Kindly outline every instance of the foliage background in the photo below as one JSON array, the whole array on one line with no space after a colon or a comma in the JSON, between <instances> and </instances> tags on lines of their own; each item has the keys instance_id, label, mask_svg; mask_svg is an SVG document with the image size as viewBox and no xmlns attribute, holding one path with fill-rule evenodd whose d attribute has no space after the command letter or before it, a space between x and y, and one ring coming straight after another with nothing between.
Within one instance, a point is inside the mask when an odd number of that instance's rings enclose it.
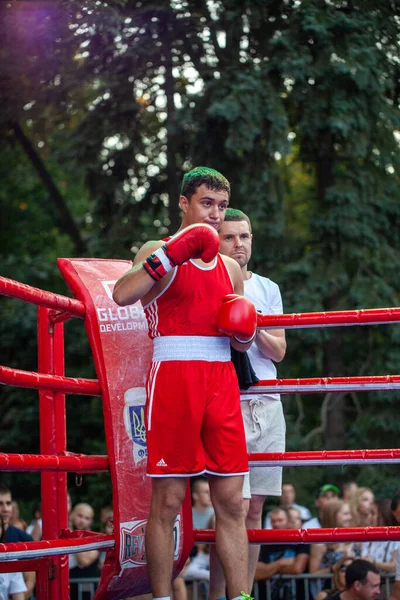
<instances>
[{"instance_id":1,"label":"foliage background","mask_svg":"<svg viewBox=\"0 0 400 600\"><path fill-rule=\"evenodd\" d=\"M254 252L251 268L280 284L286 312L297 312L393 306L399 305L397 266L399 256L400 24L395 0L379 4L371 0L172 0L99 2L66 0L48 2L16 0L0 5L0 164L1 274L43 289L67 293L54 261L60 256L132 257L145 241L175 231L180 221L177 202L182 174L194 165L205 164L221 170L232 182L232 205L250 213L254 229ZM398 447L397 392L363 394L291 395L283 398L288 427L287 450ZM399 325L287 331L288 354L279 367L279 377L300 377L397 374L399 361ZM324 482L340 483L350 479L373 488L378 497L391 496L399 484L394 466L287 468L284 479L297 485L298 500L312 506L316 489ZM8 387L1 389L0 450L6 452L39 452L37 393ZM2 297L0 327L1 364L24 369L36 370L36 308ZM68 449L87 453L106 453L100 401L96 398L68 398ZM66 374L89 377L96 376L81 322L69 322L66 328ZM108 474L85 477L83 487L76 489L72 474L68 480L73 501L88 500L98 509L112 500ZM39 475L6 472L0 478L12 487L26 517L39 495Z\"/></svg>"}]
</instances>

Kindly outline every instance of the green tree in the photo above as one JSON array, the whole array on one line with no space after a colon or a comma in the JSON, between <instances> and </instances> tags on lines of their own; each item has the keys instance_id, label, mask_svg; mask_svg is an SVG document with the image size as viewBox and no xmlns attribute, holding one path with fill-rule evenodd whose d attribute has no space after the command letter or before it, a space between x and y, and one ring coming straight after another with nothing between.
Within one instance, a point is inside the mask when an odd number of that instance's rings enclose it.
<instances>
[{"instance_id":1,"label":"green tree","mask_svg":"<svg viewBox=\"0 0 400 600\"><path fill-rule=\"evenodd\" d=\"M399 25L394 1L378 4L372 0L298 0L157 1L150 4L131 0L110 3L68 0L44 5L42 11L1 7L0 71L8 78L1 94L0 130L8 135L0 150L2 183L0 199L4 243L1 252L4 275L50 290L66 292L55 267L55 257L77 255L80 241L83 254L132 258L143 242L176 230L179 220L177 201L182 173L194 165L207 164L223 171L232 181L232 205L246 210L253 217L255 240L253 269L272 278L281 285L286 313L398 305L396 273L399 235L399 63ZM397 446L394 393L375 394L330 394L325 397L293 395L284 399L289 429L289 449ZM316 329L288 332L288 355L279 369L279 376L297 377L396 373L398 362L398 326ZM5 364L35 370L35 313L27 310L23 327L13 303L2 299L1 345ZM100 404L88 398L81 429L75 426L73 400L68 403L70 449L78 449L83 432L85 451L99 452L103 442ZM68 357L71 374L91 376L94 368L80 322L67 324ZM23 410L26 396L19 390L4 389L3 448L12 451L20 427L16 415ZM395 485L391 469L348 468L346 474L389 490ZM305 494L312 491L328 475L326 469L290 470L286 476L300 482ZM329 477L344 478L340 469L332 469ZM83 493L91 495L94 485L90 479ZM100 441L92 444L94 428ZM29 425L38 417L33 408ZM25 446L38 445L35 436Z\"/></svg>"}]
</instances>

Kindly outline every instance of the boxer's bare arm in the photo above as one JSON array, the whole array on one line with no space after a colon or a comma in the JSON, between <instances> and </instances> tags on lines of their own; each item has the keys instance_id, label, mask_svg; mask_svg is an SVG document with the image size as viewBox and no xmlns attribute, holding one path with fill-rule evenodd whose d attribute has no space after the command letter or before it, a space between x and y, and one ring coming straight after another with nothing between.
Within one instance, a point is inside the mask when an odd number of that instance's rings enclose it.
<instances>
[{"instance_id":1,"label":"boxer's bare arm","mask_svg":"<svg viewBox=\"0 0 400 600\"><path fill-rule=\"evenodd\" d=\"M142 265L143 261L152 253L163 245L163 240L151 241L143 245L137 253L133 263L133 267L116 282L113 293L113 298L115 302L121 306L129 305L143 299L143 303L145 304L152 299L152 295L156 295L168 283L169 277L166 276L162 281L156 282L146 271Z\"/></svg>"},{"instance_id":2,"label":"boxer's bare arm","mask_svg":"<svg viewBox=\"0 0 400 600\"><path fill-rule=\"evenodd\" d=\"M182 264L193 258L198 258L207 262L211 261L217 254L219 246L219 238L215 229L207 224L198 223L187 227L180 231L174 236L166 241L149 242L140 249L134 261L134 267L118 280L114 289L113 298L116 303L123 306L135 303L139 300L145 305L152 301L168 283L171 277L174 267Z\"/></svg>"},{"instance_id":3,"label":"boxer's bare arm","mask_svg":"<svg viewBox=\"0 0 400 600\"><path fill-rule=\"evenodd\" d=\"M234 289L234 293L241 295L244 295L244 287L242 275L241 270L237 262L233 259L229 257L224 255L220 255L223 260L231 278L233 285Z\"/></svg>"}]
</instances>

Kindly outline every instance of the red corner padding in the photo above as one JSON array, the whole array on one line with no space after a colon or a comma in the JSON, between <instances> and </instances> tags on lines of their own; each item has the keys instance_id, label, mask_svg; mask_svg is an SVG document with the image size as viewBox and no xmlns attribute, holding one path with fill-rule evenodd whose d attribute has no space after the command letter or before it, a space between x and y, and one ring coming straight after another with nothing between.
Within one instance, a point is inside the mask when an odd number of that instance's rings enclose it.
<instances>
[{"instance_id":1,"label":"red corner padding","mask_svg":"<svg viewBox=\"0 0 400 600\"><path fill-rule=\"evenodd\" d=\"M128 307L117 307L112 298L112 292L115 281L131 267L130 261L95 259L58 259L58 265L74 296L85 304L86 310L85 324L102 393L105 433L110 466L113 491L115 547L108 552L99 587L95 596L95 600L114 600L150 592L144 543L144 534L150 507L151 491L151 480L146 475L147 453L144 422L145 382L152 352L152 344L147 333L147 324L140 302ZM177 575L186 561L193 544L190 496L189 492L175 524L175 554L174 570Z\"/></svg>"}]
</instances>

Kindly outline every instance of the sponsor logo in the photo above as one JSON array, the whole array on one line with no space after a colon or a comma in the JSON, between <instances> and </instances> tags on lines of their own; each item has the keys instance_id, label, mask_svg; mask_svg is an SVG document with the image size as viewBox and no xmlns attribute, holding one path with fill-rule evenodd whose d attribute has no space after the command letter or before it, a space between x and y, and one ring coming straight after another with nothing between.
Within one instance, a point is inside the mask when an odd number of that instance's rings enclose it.
<instances>
[{"instance_id":1,"label":"sponsor logo","mask_svg":"<svg viewBox=\"0 0 400 600\"><path fill-rule=\"evenodd\" d=\"M147 330L148 327L146 322L142 305L139 302L133 305L122 307L118 306L113 302L111 307L98 307L96 308L100 331L106 333L120 331ZM113 301L112 295L116 280L110 280L108 281L102 281L101 283L109 300Z\"/></svg>"},{"instance_id":2,"label":"sponsor logo","mask_svg":"<svg viewBox=\"0 0 400 600\"><path fill-rule=\"evenodd\" d=\"M174 561L178 560L180 556L181 552L182 543L181 542L181 517L179 513L174 524L173 532L174 538Z\"/></svg>"},{"instance_id":3,"label":"sponsor logo","mask_svg":"<svg viewBox=\"0 0 400 600\"><path fill-rule=\"evenodd\" d=\"M128 568L134 568L142 566L146 564L145 535L147 520L134 520L120 524L120 559L121 571ZM173 532L174 538L174 560L178 560L180 556L182 545L181 518L180 513L175 520Z\"/></svg>"},{"instance_id":4,"label":"sponsor logo","mask_svg":"<svg viewBox=\"0 0 400 600\"><path fill-rule=\"evenodd\" d=\"M160 458L162 459L158 462L157 462L156 466L163 467L167 467L167 465L163 458Z\"/></svg>"},{"instance_id":5,"label":"sponsor logo","mask_svg":"<svg viewBox=\"0 0 400 600\"><path fill-rule=\"evenodd\" d=\"M100 331L103 332L127 331L138 330L147 330L148 326L144 316L144 312L141 306L133 305L125 307L119 307L115 306L111 308L98 307L96 310L99 323Z\"/></svg>"},{"instance_id":6,"label":"sponsor logo","mask_svg":"<svg viewBox=\"0 0 400 600\"><path fill-rule=\"evenodd\" d=\"M146 435L144 412L144 408L146 397L145 388L139 387L137 388L131 388L125 391L124 398L124 420L126 432L133 443L133 459L136 464L147 458Z\"/></svg>"},{"instance_id":7,"label":"sponsor logo","mask_svg":"<svg viewBox=\"0 0 400 600\"><path fill-rule=\"evenodd\" d=\"M121 569L130 568L141 566L146 564L145 542L145 531L147 520L138 520L120 524L120 557Z\"/></svg>"},{"instance_id":8,"label":"sponsor logo","mask_svg":"<svg viewBox=\"0 0 400 600\"><path fill-rule=\"evenodd\" d=\"M101 283L105 290L107 295L112 301L113 297L112 299L113 290L116 282L116 280L108 281L101 281Z\"/></svg>"}]
</instances>

